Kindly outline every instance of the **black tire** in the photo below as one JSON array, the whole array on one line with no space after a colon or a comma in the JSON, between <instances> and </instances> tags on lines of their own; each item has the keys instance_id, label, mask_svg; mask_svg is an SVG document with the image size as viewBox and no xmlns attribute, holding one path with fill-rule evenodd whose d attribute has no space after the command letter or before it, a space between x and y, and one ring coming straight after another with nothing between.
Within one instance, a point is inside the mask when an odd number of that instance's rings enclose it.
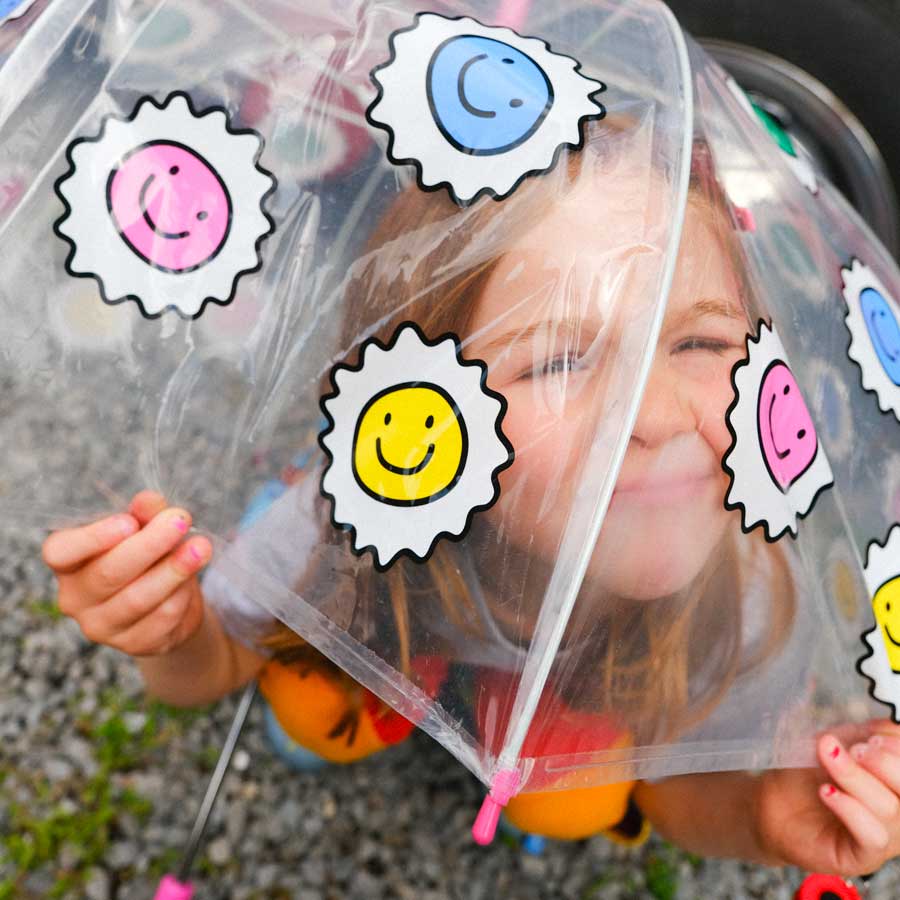
<instances>
[{"instance_id":1,"label":"black tire","mask_svg":"<svg viewBox=\"0 0 900 900\"><path fill-rule=\"evenodd\" d=\"M828 88L858 118L879 149L893 184L893 206L900 209L897 190L900 182L900 0L669 0L669 5L683 25L695 38L727 41L764 50L804 70ZM878 227L860 206L892 251L897 252L897 235L888 235L884 226Z\"/></svg>"}]
</instances>

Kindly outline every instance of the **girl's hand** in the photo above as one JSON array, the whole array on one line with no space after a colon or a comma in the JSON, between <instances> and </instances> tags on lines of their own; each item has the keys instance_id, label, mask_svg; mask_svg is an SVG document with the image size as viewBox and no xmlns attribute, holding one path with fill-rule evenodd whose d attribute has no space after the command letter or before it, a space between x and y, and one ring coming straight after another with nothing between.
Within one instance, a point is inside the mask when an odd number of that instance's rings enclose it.
<instances>
[{"instance_id":1,"label":"girl's hand","mask_svg":"<svg viewBox=\"0 0 900 900\"><path fill-rule=\"evenodd\" d=\"M211 557L212 547L207 539L198 535L184 540L192 522L186 510L167 507L163 496L145 490L133 497L127 513L109 517L88 525L52 533L43 544L43 559L57 576L59 584L59 610L77 621L88 640L113 647L131 656L149 656L168 653L191 637L203 621L203 600L196 574Z\"/></svg>"},{"instance_id":2,"label":"girl's hand","mask_svg":"<svg viewBox=\"0 0 900 900\"><path fill-rule=\"evenodd\" d=\"M759 841L764 850L777 860L813 871L852 877L874 872L893 856L900 854L900 727L887 720L873 720L865 725L859 740L843 742L833 734L823 734L816 748L822 769L773 770L760 777L756 810Z\"/></svg>"}]
</instances>

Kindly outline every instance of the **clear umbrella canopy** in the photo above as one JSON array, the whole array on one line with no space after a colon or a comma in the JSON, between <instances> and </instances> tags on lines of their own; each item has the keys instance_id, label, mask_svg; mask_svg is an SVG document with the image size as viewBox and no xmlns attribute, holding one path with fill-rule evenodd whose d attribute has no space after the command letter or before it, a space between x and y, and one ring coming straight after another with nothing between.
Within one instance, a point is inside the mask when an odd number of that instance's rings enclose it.
<instances>
[{"instance_id":1,"label":"clear umbrella canopy","mask_svg":"<svg viewBox=\"0 0 900 900\"><path fill-rule=\"evenodd\" d=\"M900 412L900 278L888 254L798 148L684 35L664 5L646 0L547 4L336 2L308 11L275 0L133 4L55 0L0 72L0 172L21 172L27 188L0 212L5 405L40 412L3 440L17 476L1 483L3 519L52 526L91 519L148 485L190 509L217 549L204 591L236 638L262 646L273 629L295 632L446 747L492 789L494 799L679 773L810 763L815 728L870 714L868 691L892 703L891 608L900 567L900 475L896 453ZM253 491L287 465L291 482L235 531Z\"/></svg>"}]
</instances>

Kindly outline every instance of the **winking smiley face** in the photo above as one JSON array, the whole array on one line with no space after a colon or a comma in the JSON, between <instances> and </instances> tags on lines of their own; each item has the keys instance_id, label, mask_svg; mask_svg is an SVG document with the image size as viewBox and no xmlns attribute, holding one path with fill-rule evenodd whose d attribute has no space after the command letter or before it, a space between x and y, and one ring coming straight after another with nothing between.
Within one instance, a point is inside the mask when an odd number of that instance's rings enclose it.
<instances>
[{"instance_id":1,"label":"winking smiley face","mask_svg":"<svg viewBox=\"0 0 900 900\"><path fill-rule=\"evenodd\" d=\"M275 188L275 179L257 163L262 150L262 137L254 131L233 129L226 110L216 107L198 111L186 93L175 91L162 102L143 96L129 116L106 115L95 135L80 136L70 143L65 153L70 167L54 186L66 210L53 228L72 248L65 265L70 275L96 278L102 298L110 304L133 299L144 316L155 317L170 309L184 317L197 318L208 303L227 304L234 298L239 277L262 267L259 244L275 227L265 210L265 201Z\"/></svg>"},{"instance_id":2,"label":"winking smiley face","mask_svg":"<svg viewBox=\"0 0 900 900\"><path fill-rule=\"evenodd\" d=\"M511 193L522 179L553 169L562 145L580 146L582 120L603 118L606 109L593 98L606 88L603 83L580 73L580 62L553 50L542 38L521 36L509 28L486 26L469 17L449 18L433 13L418 13L414 24L394 32L389 39L388 60L373 69L371 76L379 95L366 111L369 123L389 133L388 158L397 165L415 165L423 188L446 186L455 203L465 206L486 194L499 200Z\"/></svg>"},{"instance_id":3,"label":"winking smiley face","mask_svg":"<svg viewBox=\"0 0 900 900\"><path fill-rule=\"evenodd\" d=\"M196 152L173 141L154 141L132 150L110 174L107 184L107 206L124 241L140 258L154 266L172 273L190 271L203 265L217 254L227 238L232 216L231 202L227 188L214 168Z\"/></svg>"}]
</instances>

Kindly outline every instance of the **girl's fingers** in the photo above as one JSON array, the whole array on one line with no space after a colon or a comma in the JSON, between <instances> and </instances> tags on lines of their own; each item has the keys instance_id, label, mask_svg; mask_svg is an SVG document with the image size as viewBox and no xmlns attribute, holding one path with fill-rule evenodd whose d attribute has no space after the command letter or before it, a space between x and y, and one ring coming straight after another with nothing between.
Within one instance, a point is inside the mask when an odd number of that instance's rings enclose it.
<instances>
[{"instance_id":1,"label":"girl's fingers","mask_svg":"<svg viewBox=\"0 0 900 900\"><path fill-rule=\"evenodd\" d=\"M876 734L869 738L869 744L874 747L887 752L900 754L900 736L887 735L881 734Z\"/></svg>"},{"instance_id":2,"label":"girl's fingers","mask_svg":"<svg viewBox=\"0 0 900 900\"><path fill-rule=\"evenodd\" d=\"M149 490L144 490L135 495L130 502L128 512L136 518L142 527L147 524L157 515L165 509L167 505L165 498L157 492Z\"/></svg>"},{"instance_id":3,"label":"girl's fingers","mask_svg":"<svg viewBox=\"0 0 900 900\"><path fill-rule=\"evenodd\" d=\"M204 619L205 611L203 596L200 590L193 590L187 607L177 628L174 633L172 646L178 646L190 637L201 625Z\"/></svg>"},{"instance_id":4,"label":"girl's fingers","mask_svg":"<svg viewBox=\"0 0 900 900\"><path fill-rule=\"evenodd\" d=\"M841 822L860 848L871 851L885 849L889 842L889 833L880 820L859 800L839 790L832 783L820 786L819 793L821 800Z\"/></svg>"},{"instance_id":5,"label":"girl's fingers","mask_svg":"<svg viewBox=\"0 0 900 900\"><path fill-rule=\"evenodd\" d=\"M864 722L858 722L854 723L845 723L838 725L832 726L828 729L827 733L841 741L844 746L848 747L857 743L866 741L872 734L870 723Z\"/></svg>"},{"instance_id":6,"label":"girl's fingers","mask_svg":"<svg viewBox=\"0 0 900 900\"><path fill-rule=\"evenodd\" d=\"M190 539L142 575L109 599L90 608L82 614L82 628L96 635L102 634L108 637L129 628L138 623L164 602L183 584L200 570L210 558L212 550L210 543L206 538L198 536Z\"/></svg>"},{"instance_id":7,"label":"girl's fingers","mask_svg":"<svg viewBox=\"0 0 900 900\"><path fill-rule=\"evenodd\" d=\"M837 739L830 735L826 735L819 741L818 750L822 764L839 789L861 803L879 820L891 820L900 812L900 800L891 789L857 762Z\"/></svg>"},{"instance_id":8,"label":"girl's fingers","mask_svg":"<svg viewBox=\"0 0 900 900\"><path fill-rule=\"evenodd\" d=\"M900 738L900 726L889 719L879 719L877 720L871 720L867 723L868 737L876 734L888 737Z\"/></svg>"},{"instance_id":9,"label":"girl's fingers","mask_svg":"<svg viewBox=\"0 0 900 900\"><path fill-rule=\"evenodd\" d=\"M162 655L175 647L177 634L195 591L195 585L186 582L141 620L123 631L110 641L110 645L131 656Z\"/></svg>"},{"instance_id":10,"label":"girl's fingers","mask_svg":"<svg viewBox=\"0 0 900 900\"><path fill-rule=\"evenodd\" d=\"M126 514L118 514L81 527L59 530L49 535L42 546L42 555L45 563L58 575L64 575L73 572L95 557L108 551L139 530L139 524L133 516Z\"/></svg>"},{"instance_id":11,"label":"girl's fingers","mask_svg":"<svg viewBox=\"0 0 900 900\"><path fill-rule=\"evenodd\" d=\"M897 795L900 795L900 738L875 735L866 744L858 744L851 748L851 754L856 761ZM898 799L898 812L900 812L900 799Z\"/></svg>"},{"instance_id":12,"label":"girl's fingers","mask_svg":"<svg viewBox=\"0 0 900 900\"><path fill-rule=\"evenodd\" d=\"M137 533L85 567L78 575L79 585L82 594L96 603L112 597L142 575L181 542L190 528L190 516L186 511L172 507L160 513Z\"/></svg>"}]
</instances>

